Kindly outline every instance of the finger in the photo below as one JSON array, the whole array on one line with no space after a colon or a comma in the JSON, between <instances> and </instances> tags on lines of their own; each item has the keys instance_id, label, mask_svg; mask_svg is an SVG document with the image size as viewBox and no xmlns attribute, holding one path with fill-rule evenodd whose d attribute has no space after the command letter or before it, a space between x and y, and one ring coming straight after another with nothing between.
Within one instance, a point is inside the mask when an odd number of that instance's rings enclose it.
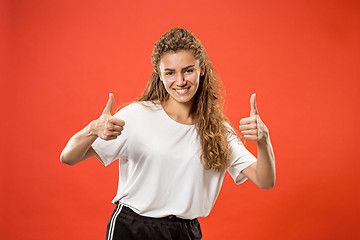
<instances>
[{"instance_id":1,"label":"finger","mask_svg":"<svg viewBox=\"0 0 360 240\"><path fill-rule=\"evenodd\" d=\"M104 114L110 114L111 116L111 112L114 101L114 96L111 92L109 95L109 99L106 105L104 110L103 111Z\"/></svg>"},{"instance_id":2,"label":"finger","mask_svg":"<svg viewBox=\"0 0 360 240\"><path fill-rule=\"evenodd\" d=\"M111 117L107 120L114 125L123 126L125 125L125 121L121 119L115 117Z\"/></svg>"},{"instance_id":3,"label":"finger","mask_svg":"<svg viewBox=\"0 0 360 240\"><path fill-rule=\"evenodd\" d=\"M121 131L117 132L119 131L115 131L105 130L103 132L103 138L116 137L120 135L121 135Z\"/></svg>"},{"instance_id":4,"label":"finger","mask_svg":"<svg viewBox=\"0 0 360 240\"><path fill-rule=\"evenodd\" d=\"M251 116L259 115L256 102L256 95L254 92L251 96L250 100L250 104L251 108L250 115Z\"/></svg>"},{"instance_id":5,"label":"finger","mask_svg":"<svg viewBox=\"0 0 360 240\"><path fill-rule=\"evenodd\" d=\"M240 132L244 135L252 135L257 136L258 134L258 130L257 129L255 130L244 130Z\"/></svg>"},{"instance_id":6,"label":"finger","mask_svg":"<svg viewBox=\"0 0 360 240\"><path fill-rule=\"evenodd\" d=\"M107 134L103 136L110 137L117 137L121 135L123 133L121 132L110 132L109 130L108 134Z\"/></svg>"},{"instance_id":7,"label":"finger","mask_svg":"<svg viewBox=\"0 0 360 240\"><path fill-rule=\"evenodd\" d=\"M243 135L244 139L255 141L259 140L258 139L258 137L253 135L244 135L244 137Z\"/></svg>"},{"instance_id":8,"label":"finger","mask_svg":"<svg viewBox=\"0 0 360 240\"><path fill-rule=\"evenodd\" d=\"M255 123L257 122L257 118L255 116L251 116L251 117L244 118L240 120L240 125L243 125Z\"/></svg>"},{"instance_id":9,"label":"finger","mask_svg":"<svg viewBox=\"0 0 360 240\"><path fill-rule=\"evenodd\" d=\"M107 140L113 140L117 138L117 136L116 136L110 135L112 136L105 136L101 139L109 141Z\"/></svg>"},{"instance_id":10,"label":"finger","mask_svg":"<svg viewBox=\"0 0 360 240\"><path fill-rule=\"evenodd\" d=\"M113 131L121 132L123 129L123 127L122 126L114 125L110 123L109 122L106 126L106 130Z\"/></svg>"},{"instance_id":11,"label":"finger","mask_svg":"<svg viewBox=\"0 0 360 240\"><path fill-rule=\"evenodd\" d=\"M255 123L250 123L252 124L240 125L239 127L240 131L252 130L256 130L257 128L257 124Z\"/></svg>"}]
</instances>

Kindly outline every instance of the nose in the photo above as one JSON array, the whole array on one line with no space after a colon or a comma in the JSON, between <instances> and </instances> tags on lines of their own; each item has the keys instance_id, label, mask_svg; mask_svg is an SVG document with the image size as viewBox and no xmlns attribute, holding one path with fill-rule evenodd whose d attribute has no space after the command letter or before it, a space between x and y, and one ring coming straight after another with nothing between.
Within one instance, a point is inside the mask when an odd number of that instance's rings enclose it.
<instances>
[{"instance_id":1,"label":"nose","mask_svg":"<svg viewBox=\"0 0 360 240\"><path fill-rule=\"evenodd\" d=\"M176 81L176 85L178 86L182 86L186 85L186 81L184 75L182 73L178 73L180 74L177 74Z\"/></svg>"}]
</instances>

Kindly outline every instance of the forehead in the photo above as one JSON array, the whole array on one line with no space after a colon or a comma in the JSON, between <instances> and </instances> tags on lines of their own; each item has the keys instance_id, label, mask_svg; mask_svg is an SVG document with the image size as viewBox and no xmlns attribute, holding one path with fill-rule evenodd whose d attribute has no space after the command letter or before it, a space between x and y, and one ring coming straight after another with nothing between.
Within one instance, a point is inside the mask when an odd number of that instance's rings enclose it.
<instances>
[{"instance_id":1,"label":"forehead","mask_svg":"<svg viewBox=\"0 0 360 240\"><path fill-rule=\"evenodd\" d=\"M174 69L186 67L190 65L200 66L199 65L199 60L196 60L192 52L188 50L181 50L175 52L171 51L164 53L161 58L159 64L160 69L170 68Z\"/></svg>"}]
</instances>

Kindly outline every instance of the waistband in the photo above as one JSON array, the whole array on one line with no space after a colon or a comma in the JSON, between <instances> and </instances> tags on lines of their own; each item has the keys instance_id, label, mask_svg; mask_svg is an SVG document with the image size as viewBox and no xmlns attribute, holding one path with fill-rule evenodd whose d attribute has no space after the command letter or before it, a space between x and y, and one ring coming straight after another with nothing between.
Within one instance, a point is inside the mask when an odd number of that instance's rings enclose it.
<instances>
[{"instance_id":1,"label":"waistband","mask_svg":"<svg viewBox=\"0 0 360 240\"><path fill-rule=\"evenodd\" d=\"M121 207L121 210L120 215L124 215L132 217L145 222L180 222L195 223L199 221L195 218L196 219L183 219L178 217L174 215L171 215L163 217L157 218L145 216L140 215L135 212L130 208L126 206L121 203L117 202L116 204Z\"/></svg>"}]
</instances>

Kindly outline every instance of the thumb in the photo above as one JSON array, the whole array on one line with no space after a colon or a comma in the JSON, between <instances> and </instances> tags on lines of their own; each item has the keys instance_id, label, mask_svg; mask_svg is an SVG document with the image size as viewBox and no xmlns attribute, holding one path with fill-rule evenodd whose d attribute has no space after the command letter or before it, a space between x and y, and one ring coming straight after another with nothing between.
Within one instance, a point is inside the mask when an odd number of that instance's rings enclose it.
<instances>
[{"instance_id":1,"label":"thumb","mask_svg":"<svg viewBox=\"0 0 360 240\"><path fill-rule=\"evenodd\" d=\"M103 114L110 114L111 116L111 112L114 101L114 97L113 93L110 93L109 95L109 99L103 111Z\"/></svg>"},{"instance_id":2,"label":"thumb","mask_svg":"<svg viewBox=\"0 0 360 240\"><path fill-rule=\"evenodd\" d=\"M250 100L250 104L251 108L250 115L251 116L259 115L256 103L256 95L254 92L251 96Z\"/></svg>"}]
</instances>

